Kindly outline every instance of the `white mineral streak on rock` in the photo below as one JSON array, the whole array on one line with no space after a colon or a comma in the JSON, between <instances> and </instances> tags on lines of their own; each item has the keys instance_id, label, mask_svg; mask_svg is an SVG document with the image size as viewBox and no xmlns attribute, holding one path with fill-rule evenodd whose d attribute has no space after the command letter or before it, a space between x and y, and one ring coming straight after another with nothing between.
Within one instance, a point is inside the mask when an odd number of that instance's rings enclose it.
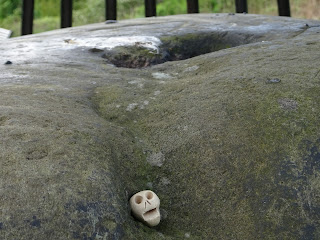
<instances>
[{"instance_id":1,"label":"white mineral streak on rock","mask_svg":"<svg viewBox=\"0 0 320 240\"><path fill-rule=\"evenodd\" d=\"M155 97L156 96L160 94L162 92L158 90L154 92Z\"/></svg>"},{"instance_id":2,"label":"white mineral streak on rock","mask_svg":"<svg viewBox=\"0 0 320 240\"><path fill-rule=\"evenodd\" d=\"M6 73L1 73L0 76L0 82L3 83L8 83L21 82L23 78L24 79L29 77L28 76L26 73L26 75L22 75L8 72Z\"/></svg>"},{"instance_id":3,"label":"white mineral streak on rock","mask_svg":"<svg viewBox=\"0 0 320 240\"><path fill-rule=\"evenodd\" d=\"M158 72L154 72L156 73L152 73L152 76L157 79L169 79L173 77L170 75L170 74Z\"/></svg>"},{"instance_id":4,"label":"white mineral streak on rock","mask_svg":"<svg viewBox=\"0 0 320 240\"><path fill-rule=\"evenodd\" d=\"M247 26L243 28L247 31L251 31L256 33L259 32L268 32L273 30L276 24L259 24L261 25L251 26Z\"/></svg>"},{"instance_id":5,"label":"white mineral streak on rock","mask_svg":"<svg viewBox=\"0 0 320 240\"><path fill-rule=\"evenodd\" d=\"M131 111L137 107L139 105L136 103L132 103L128 105L126 109L127 111Z\"/></svg>"},{"instance_id":6,"label":"white mineral streak on rock","mask_svg":"<svg viewBox=\"0 0 320 240\"><path fill-rule=\"evenodd\" d=\"M143 88L144 84L143 84L142 80L138 79L139 80L133 80L128 82L128 84L135 85L136 85L140 88Z\"/></svg>"},{"instance_id":7,"label":"white mineral streak on rock","mask_svg":"<svg viewBox=\"0 0 320 240\"><path fill-rule=\"evenodd\" d=\"M153 36L120 36L118 37L113 37L105 38L101 37L83 38L76 38L68 39L68 41L64 40L65 44L76 46L87 47L89 47L101 49L111 49L115 47L122 46L130 46L137 45L137 46L146 48L157 52L158 54L158 48L162 41L158 38Z\"/></svg>"},{"instance_id":8,"label":"white mineral streak on rock","mask_svg":"<svg viewBox=\"0 0 320 240\"><path fill-rule=\"evenodd\" d=\"M160 183L163 185L167 185L171 184L170 178L169 180L167 177L164 177L160 179Z\"/></svg>"},{"instance_id":9,"label":"white mineral streak on rock","mask_svg":"<svg viewBox=\"0 0 320 240\"><path fill-rule=\"evenodd\" d=\"M140 104L140 109L144 109L146 105L147 106L149 103L149 101L145 100L142 104L141 106Z\"/></svg>"},{"instance_id":10,"label":"white mineral streak on rock","mask_svg":"<svg viewBox=\"0 0 320 240\"><path fill-rule=\"evenodd\" d=\"M158 153L151 154L151 155L147 157L147 161L151 166L155 166L160 167L162 166L165 160L165 156L162 152L158 152Z\"/></svg>"},{"instance_id":11,"label":"white mineral streak on rock","mask_svg":"<svg viewBox=\"0 0 320 240\"><path fill-rule=\"evenodd\" d=\"M189 72L194 71L200 68L198 67L200 66L195 65L190 67L189 67L184 70L184 72Z\"/></svg>"}]
</instances>

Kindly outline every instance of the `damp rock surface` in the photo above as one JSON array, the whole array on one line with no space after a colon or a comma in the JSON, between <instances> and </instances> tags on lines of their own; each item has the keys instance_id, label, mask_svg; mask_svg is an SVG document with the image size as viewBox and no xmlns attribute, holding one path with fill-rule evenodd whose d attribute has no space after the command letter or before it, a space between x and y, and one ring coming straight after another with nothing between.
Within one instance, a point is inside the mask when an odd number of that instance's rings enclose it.
<instances>
[{"instance_id":1,"label":"damp rock surface","mask_svg":"<svg viewBox=\"0 0 320 240\"><path fill-rule=\"evenodd\" d=\"M242 14L197 14L119 21L112 24L101 23L9 39L0 46L0 59L4 64L9 58L13 65L0 64L0 239L10 240L19 239L194 239L320 239L320 164L320 94L319 54L320 50L320 22L316 21ZM161 201L161 223L153 229L136 221L131 215L128 201L133 194L147 188L157 193Z\"/></svg>"}]
</instances>

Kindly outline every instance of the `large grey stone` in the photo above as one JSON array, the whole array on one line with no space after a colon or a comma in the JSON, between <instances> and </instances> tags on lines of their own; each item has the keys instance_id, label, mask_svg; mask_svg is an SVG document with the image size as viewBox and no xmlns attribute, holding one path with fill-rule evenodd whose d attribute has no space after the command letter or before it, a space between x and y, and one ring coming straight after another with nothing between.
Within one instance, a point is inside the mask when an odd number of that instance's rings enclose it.
<instances>
[{"instance_id":1,"label":"large grey stone","mask_svg":"<svg viewBox=\"0 0 320 240\"><path fill-rule=\"evenodd\" d=\"M113 24L102 23L27 36L6 40L0 47L0 109L0 239L252 239L320 239L320 104L320 40L320 22L287 18L252 15L198 14L121 21ZM161 198L162 222L153 230L131 218L128 200L133 193L150 188Z\"/></svg>"}]
</instances>

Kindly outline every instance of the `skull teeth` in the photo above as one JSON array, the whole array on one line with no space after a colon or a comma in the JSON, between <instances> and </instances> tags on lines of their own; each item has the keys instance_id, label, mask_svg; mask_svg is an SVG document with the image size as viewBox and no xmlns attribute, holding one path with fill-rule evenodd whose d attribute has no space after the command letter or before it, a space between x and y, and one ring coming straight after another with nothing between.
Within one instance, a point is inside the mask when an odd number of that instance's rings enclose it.
<instances>
[{"instance_id":1,"label":"skull teeth","mask_svg":"<svg viewBox=\"0 0 320 240\"><path fill-rule=\"evenodd\" d=\"M145 220L146 219L150 219L154 217L157 213L157 209L155 208L152 209L148 211L143 214Z\"/></svg>"}]
</instances>

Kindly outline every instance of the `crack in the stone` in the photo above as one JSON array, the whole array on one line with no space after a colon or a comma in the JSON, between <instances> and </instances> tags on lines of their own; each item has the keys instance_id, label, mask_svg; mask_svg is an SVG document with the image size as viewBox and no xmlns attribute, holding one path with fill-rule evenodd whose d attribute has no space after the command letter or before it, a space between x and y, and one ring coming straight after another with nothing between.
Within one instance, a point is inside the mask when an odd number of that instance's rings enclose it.
<instances>
[{"instance_id":1,"label":"crack in the stone","mask_svg":"<svg viewBox=\"0 0 320 240\"><path fill-rule=\"evenodd\" d=\"M315 28L320 27L320 25L312 25L306 24L301 28L302 30L300 31L291 38L295 38L301 35L307 31L308 30L312 28Z\"/></svg>"}]
</instances>

